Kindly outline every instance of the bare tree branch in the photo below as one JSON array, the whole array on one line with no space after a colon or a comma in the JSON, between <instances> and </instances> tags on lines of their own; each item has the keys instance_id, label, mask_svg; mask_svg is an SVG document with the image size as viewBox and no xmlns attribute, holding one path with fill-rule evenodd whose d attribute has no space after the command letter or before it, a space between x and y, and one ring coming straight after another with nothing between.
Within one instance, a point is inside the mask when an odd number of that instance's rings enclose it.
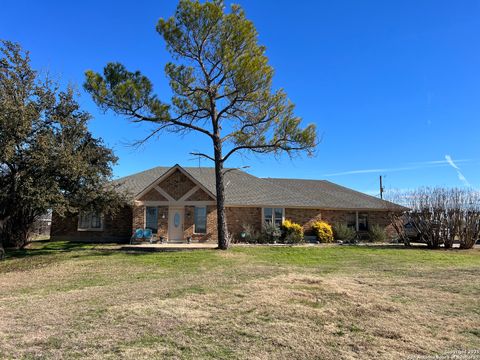
<instances>
[{"instance_id":1,"label":"bare tree branch","mask_svg":"<svg viewBox=\"0 0 480 360\"><path fill-rule=\"evenodd\" d=\"M198 156L203 157L214 162L215 162L215 159L212 157L206 154L197 152L190 152L190 154L194 156Z\"/></svg>"}]
</instances>

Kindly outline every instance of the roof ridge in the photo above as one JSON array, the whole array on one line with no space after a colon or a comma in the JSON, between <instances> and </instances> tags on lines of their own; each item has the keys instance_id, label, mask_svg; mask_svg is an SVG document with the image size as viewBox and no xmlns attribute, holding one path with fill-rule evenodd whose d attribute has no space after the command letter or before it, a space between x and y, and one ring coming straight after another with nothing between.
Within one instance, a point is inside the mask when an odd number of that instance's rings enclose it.
<instances>
[{"instance_id":1,"label":"roof ridge","mask_svg":"<svg viewBox=\"0 0 480 360\"><path fill-rule=\"evenodd\" d=\"M309 181L320 181L324 182L328 180L322 179L312 179L294 178L286 178L270 177L266 177L262 179L281 180L292 180Z\"/></svg>"},{"instance_id":2,"label":"roof ridge","mask_svg":"<svg viewBox=\"0 0 480 360\"><path fill-rule=\"evenodd\" d=\"M121 177L117 179L113 179L113 181L118 181L126 179L146 173L152 171L156 169L163 168L172 168L170 167L161 166L157 166L155 167L137 172L132 174Z\"/></svg>"},{"instance_id":3,"label":"roof ridge","mask_svg":"<svg viewBox=\"0 0 480 360\"><path fill-rule=\"evenodd\" d=\"M170 169L178 165L180 167L184 169L205 169L214 170L215 168L216 167L204 166L199 167L197 166L183 166L179 164L176 164L172 166L161 166L161 165L153 167L148 169L142 170L132 174L120 177L117 179L112 180L116 181L131 177L145 173L152 171L156 169ZM238 168L225 168L223 169L228 170L232 169L241 171L246 173L246 172Z\"/></svg>"}]
</instances>

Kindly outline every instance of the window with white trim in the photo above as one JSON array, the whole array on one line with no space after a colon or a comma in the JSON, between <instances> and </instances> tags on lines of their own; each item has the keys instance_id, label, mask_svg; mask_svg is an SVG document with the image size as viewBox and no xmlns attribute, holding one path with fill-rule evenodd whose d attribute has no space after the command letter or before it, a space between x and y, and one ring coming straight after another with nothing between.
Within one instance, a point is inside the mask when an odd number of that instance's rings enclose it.
<instances>
[{"instance_id":1,"label":"window with white trim","mask_svg":"<svg viewBox=\"0 0 480 360\"><path fill-rule=\"evenodd\" d=\"M361 231L368 231L369 229L368 214L364 213L359 213L357 218L357 214L355 213L349 213L351 214L347 214L347 226L353 229L353 230L357 230L357 220L358 218L358 230Z\"/></svg>"},{"instance_id":2,"label":"window with white trim","mask_svg":"<svg viewBox=\"0 0 480 360\"><path fill-rule=\"evenodd\" d=\"M79 217L78 226L78 230L83 231L99 231L103 230L103 219L101 214L93 211L89 211L91 212L80 212Z\"/></svg>"},{"instance_id":3,"label":"window with white trim","mask_svg":"<svg viewBox=\"0 0 480 360\"><path fill-rule=\"evenodd\" d=\"M282 208L264 208L263 211L263 222L267 224L274 224L279 227L282 225L284 218L284 209Z\"/></svg>"},{"instance_id":4,"label":"window with white trim","mask_svg":"<svg viewBox=\"0 0 480 360\"><path fill-rule=\"evenodd\" d=\"M145 228L153 230L152 231L155 235L158 231L158 207L148 207L148 205L145 209Z\"/></svg>"},{"instance_id":5,"label":"window with white trim","mask_svg":"<svg viewBox=\"0 0 480 360\"><path fill-rule=\"evenodd\" d=\"M201 206L203 207L195 207L194 210L194 233L201 234L206 234L207 210L206 206Z\"/></svg>"}]
</instances>

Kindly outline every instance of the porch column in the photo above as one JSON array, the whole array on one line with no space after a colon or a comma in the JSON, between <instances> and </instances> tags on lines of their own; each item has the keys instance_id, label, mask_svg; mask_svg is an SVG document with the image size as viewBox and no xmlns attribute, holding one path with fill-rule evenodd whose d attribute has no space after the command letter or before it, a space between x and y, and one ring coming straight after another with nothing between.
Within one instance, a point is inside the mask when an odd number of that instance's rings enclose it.
<instances>
[{"instance_id":1,"label":"porch column","mask_svg":"<svg viewBox=\"0 0 480 360\"><path fill-rule=\"evenodd\" d=\"M359 214L357 210L356 213L356 221L355 226L357 233L359 230Z\"/></svg>"}]
</instances>

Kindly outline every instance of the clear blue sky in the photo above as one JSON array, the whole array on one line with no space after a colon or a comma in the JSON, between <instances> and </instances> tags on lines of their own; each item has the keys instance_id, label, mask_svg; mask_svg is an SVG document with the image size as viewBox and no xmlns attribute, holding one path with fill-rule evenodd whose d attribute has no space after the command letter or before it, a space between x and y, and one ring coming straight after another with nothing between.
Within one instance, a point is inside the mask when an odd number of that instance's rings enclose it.
<instances>
[{"instance_id":1,"label":"clear blue sky","mask_svg":"<svg viewBox=\"0 0 480 360\"><path fill-rule=\"evenodd\" d=\"M316 158L235 157L230 159L229 166L250 166L248 171L256 176L290 177L326 179L373 194L378 193L378 175L386 175L385 187L402 189L425 185L466 186L480 187L480 0L402 0L270 1L238 0L258 29L261 43L266 46L271 65L275 68L275 86L284 88L306 123L315 122L322 137ZM2 2L0 14L0 38L19 42L31 52L33 64L36 68L47 70L63 82L78 86L82 106L95 117L90 124L91 131L113 148L120 159L114 170L117 177L160 165L198 166L198 162L188 152L195 150L209 151L210 143L198 134L182 138L169 134L137 151L125 144L146 134L147 129L110 113L102 114L81 87L86 69L101 70L108 61L120 61L132 70L139 69L151 78L160 97L168 97L170 91L162 68L169 59L162 38L154 31L158 18L172 16L177 1L32 1L8 0Z\"/></svg>"}]
</instances>

